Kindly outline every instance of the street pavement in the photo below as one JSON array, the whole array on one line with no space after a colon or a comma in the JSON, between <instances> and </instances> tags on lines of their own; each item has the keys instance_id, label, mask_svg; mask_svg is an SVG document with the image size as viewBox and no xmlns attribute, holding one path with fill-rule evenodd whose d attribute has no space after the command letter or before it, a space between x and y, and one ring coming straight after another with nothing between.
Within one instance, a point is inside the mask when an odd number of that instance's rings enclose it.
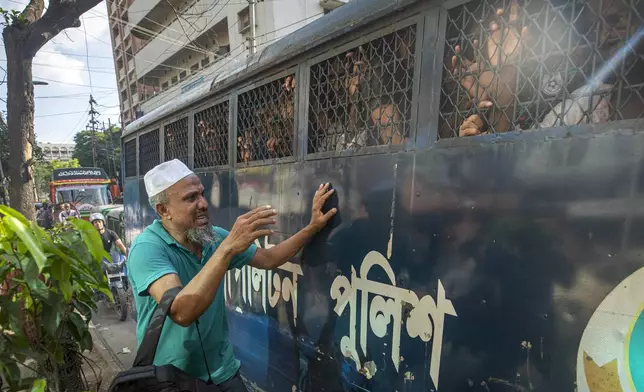
<instances>
[{"instance_id":1,"label":"street pavement","mask_svg":"<svg viewBox=\"0 0 644 392\"><path fill-rule=\"evenodd\" d=\"M106 355L110 356L119 366L123 370L128 369L132 366L136 353L137 344L136 333L136 324L129 314L127 320L120 322L115 311L102 303L98 303L98 311L94 315L92 320L94 332L102 342L106 349Z\"/></svg>"}]
</instances>

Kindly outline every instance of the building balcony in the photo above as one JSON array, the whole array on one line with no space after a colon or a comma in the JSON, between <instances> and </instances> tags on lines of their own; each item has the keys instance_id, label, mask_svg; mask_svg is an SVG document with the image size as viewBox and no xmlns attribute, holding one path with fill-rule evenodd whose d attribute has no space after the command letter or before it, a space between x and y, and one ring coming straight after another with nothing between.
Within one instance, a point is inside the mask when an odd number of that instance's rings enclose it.
<instances>
[{"instance_id":1,"label":"building balcony","mask_svg":"<svg viewBox=\"0 0 644 392\"><path fill-rule=\"evenodd\" d=\"M320 6L324 9L329 11L337 8L349 2L349 0L320 0Z\"/></svg>"},{"instance_id":2,"label":"building balcony","mask_svg":"<svg viewBox=\"0 0 644 392\"><path fill-rule=\"evenodd\" d=\"M163 63L184 49L187 44L186 40L186 36L193 37L198 37L218 24L225 19L232 20L232 15L236 16L239 11L244 8L243 2L239 2L233 5L226 5L226 1L225 3L217 6L211 11L213 15L217 15L217 18L201 18L194 20L189 26L183 22L176 20L168 26L161 32L163 39L152 39L135 54L135 61L137 70L146 70L146 74L154 69L150 64L161 64ZM206 9L212 6L212 0L200 0L194 5L195 9ZM136 72L139 79L147 75ZM227 7L223 11L222 7Z\"/></svg>"},{"instance_id":3,"label":"building balcony","mask_svg":"<svg viewBox=\"0 0 644 392\"><path fill-rule=\"evenodd\" d=\"M140 22L144 20L147 15L159 5L166 0L149 0L147 1L135 1L130 5L128 9L129 17L129 22L134 26L138 26Z\"/></svg>"}]
</instances>

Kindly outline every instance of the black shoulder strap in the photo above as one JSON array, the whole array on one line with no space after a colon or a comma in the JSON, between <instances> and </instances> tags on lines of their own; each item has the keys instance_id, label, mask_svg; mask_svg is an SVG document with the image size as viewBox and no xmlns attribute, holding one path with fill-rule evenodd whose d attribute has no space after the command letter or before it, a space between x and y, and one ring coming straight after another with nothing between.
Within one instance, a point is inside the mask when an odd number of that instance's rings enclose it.
<instances>
[{"instance_id":1,"label":"black shoulder strap","mask_svg":"<svg viewBox=\"0 0 644 392\"><path fill-rule=\"evenodd\" d=\"M148 366L153 364L154 359L162 331L162 329L172 304L175 298L182 288L180 287L176 287L166 291L163 296L159 304L153 314L142 341L137 351L136 357L133 363L133 367Z\"/></svg>"}]
</instances>

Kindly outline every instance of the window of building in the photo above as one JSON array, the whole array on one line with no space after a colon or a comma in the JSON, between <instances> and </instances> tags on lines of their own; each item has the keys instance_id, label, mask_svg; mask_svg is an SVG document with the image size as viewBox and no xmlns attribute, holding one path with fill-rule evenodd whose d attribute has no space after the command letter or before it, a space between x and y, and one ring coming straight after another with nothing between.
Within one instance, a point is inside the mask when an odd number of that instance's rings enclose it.
<instances>
[{"instance_id":1,"label":"window of building","mask_svg":"<svg viewBox=\"0 0 644 392\"><path fill-rule=\"evenodd\" d=\"M178 78L179 77L175 76L171 78L171 84L173 85L177 83L178 82Z\"/></svg>"},{"instance_id":2,"label":"window of building","mask_svg":"<svg viewBox=\"0 0 644 392\"><path fill-rule=\"evenodd\" d=\"M185 79L187 75L187 72L186 71L182 71L179 76L181 80L182 79Z\"/></svg>"},{"instance_id":3,"label":"window of building","mask_svg":"<svg viewBox=\"0 0 644 392\"><path fill-rule=\"evenodd\" d=\"M199 69L199 63L196 63L192 65L190 69L193 74L197 72Z\"/></svg>"},{"instance_id":4,"label":"window of building","mask_svg":"<svg viewBox=\"0 0 644 392\"><path fill-rule=\"evenodd\" d=\"M161 87L163 91L164 90L167 89L169 87L169 83L168 82L164 82L166 83L163 83Z\"/></svg>"},{"instance_id":5,"label":"window of building","mask_svg":"<svg viewBox=\"0 0 644 392\"><path fill-rule=\"evenodd\" d=\"M242 33L248 30L251 26L250 13L249 7L245 7L243 10L238 13L239 32Z\"/></svg>"},{"instance_id":6,"label":"window of building","mask_svg":"<svg viewBox=\"0 0 644 392\"><path fill-rule=\"evenodd\" d=\"M209 57L205 57L205 58L201 60L201 64L202 68L204 68L210 63L210 59Z\"/></svg>"},{"instance_id":7,"label":"window of building","mask_svg":"<svg viewBox=\"0 0 644 392\"><path fill-rule=\"evenodd\" d=\"M221 45L223 46L219 46L217 53L220 56L225 56L229 54L230 52L230 45Z\"/></svg>"}]
</instances>

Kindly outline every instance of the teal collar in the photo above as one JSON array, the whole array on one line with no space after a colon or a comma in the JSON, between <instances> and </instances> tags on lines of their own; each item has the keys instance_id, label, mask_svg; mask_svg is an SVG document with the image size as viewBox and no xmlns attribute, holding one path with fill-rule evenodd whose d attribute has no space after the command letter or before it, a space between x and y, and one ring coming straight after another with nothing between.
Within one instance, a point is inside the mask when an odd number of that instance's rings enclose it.
<instances>
[{"instance_id":1,"label":"teal collar","mask_svg":"<svg viewBox=\"0 0 644 392\"><path fill-rule=\"evenodd\" d=\"M169 233L162 224L160 220L155 219L153 223L148 227L150 231L160 237L166 244L170 245L174 245L189 252L191 252L175 240ZM204 255L211 250L210 249L213 244L203 247L202 251L202 255Z\"/></svg>"}]
</instances>

